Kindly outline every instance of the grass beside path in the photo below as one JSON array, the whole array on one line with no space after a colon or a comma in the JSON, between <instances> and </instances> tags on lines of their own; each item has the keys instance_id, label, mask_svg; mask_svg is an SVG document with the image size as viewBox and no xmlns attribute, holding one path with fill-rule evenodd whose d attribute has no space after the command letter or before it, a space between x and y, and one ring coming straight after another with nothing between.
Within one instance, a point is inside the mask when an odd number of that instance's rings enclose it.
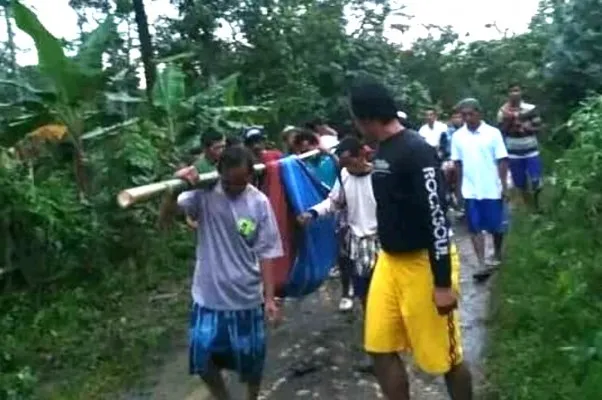
<instances>
[{"instance_id":1,"label":"grass beside path","mask_svg":"<svg viewBox=\"0 0 602 400\"><path fill-rule=\"evenodd\" d=\"M0 398L15 399L55 399L59 400L82 399L120 398L110 395L136 383L150 371L161 365L165 354L176 338L185 337L189 307L190 260L178 254L171 255L164 260L157 260L156 265L116 265L105 277L73 287L34 293L25 291L3 296L0 300L0 373Z\"/></svg>"},{"instance_id":2,"label":"grass beside path","mask_svg":"<svg viewBox=\"0 0 602 400\"><path fill-rule=\"evenodd\" d=\"M514 215L507 250L508 258L500 272L496 290L492 297L493 305L487 368L490 383L495 390L490 399L535 400L592 400L602 398L602 254L587 229L566 215L572 210L561 210L556 203L545 216L540 217L518 213Z\"/></svg>"}]
</instances>

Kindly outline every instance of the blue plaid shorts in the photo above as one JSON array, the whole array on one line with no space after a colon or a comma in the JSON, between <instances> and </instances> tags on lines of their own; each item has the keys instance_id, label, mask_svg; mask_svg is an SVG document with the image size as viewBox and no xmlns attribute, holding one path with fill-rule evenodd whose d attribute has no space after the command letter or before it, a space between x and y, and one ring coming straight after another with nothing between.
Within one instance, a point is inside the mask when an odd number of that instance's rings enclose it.
<instances>
[{"instance_id":1,"label":"blue plaid shorts","mask_svg":"<svg viewBox=\"0 0 602 400\"><path fill-rule=\"evenodd\" d=\"M208 309L194 304L191 313L189 331L189 356L190 374L202 375L206 373L210 361L218 368L232 370L238 373L242 382L260 382L263 373L266 351L266 330L265 317L263 305L252 309L229 311Z\"/></svg>"}]
</instances>

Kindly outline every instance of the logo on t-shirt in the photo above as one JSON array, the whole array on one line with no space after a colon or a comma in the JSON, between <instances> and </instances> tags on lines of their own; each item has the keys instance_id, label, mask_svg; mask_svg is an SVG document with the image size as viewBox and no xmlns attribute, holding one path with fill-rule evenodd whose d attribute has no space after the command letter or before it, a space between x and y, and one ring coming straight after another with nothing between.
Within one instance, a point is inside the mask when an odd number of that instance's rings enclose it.
<instances>
[{"instance_id":1,"label":"logo on t-shirt","mask_svg":"<svg viewBox=\"0 0 602 400\"><path fill-rule=\"evenodd\" d=\"M435 240L434 246L436 251L436 259L439 260L441 256L447 256L449 253L449 247L448 243L449 239L445 215L438 194L438 186L436 178L436 173L434 167L423 168L423 174L425 187L427 194L431 216L433 229L433 236Z\"/></svg>"},{"instance_id":2,"label":"logo on t-shirt","mask_svg":"<svg viewBox=\"0 0 602 400\"><path fill-rule=\"evenodd\" d=\"M390 165L386 160L382 159L375 159L373 162L373 172L376 173L390 174L391 173L390 169Z\"/></svg>"},{"instance_id":3,"label":"logo on t-shirt","mask_svg":"<svg viewBox=\"0 0 602 400\"><path fill-rule=\"evenodd\" d=\"M237 228L239 233L247 240L251 239L255 233L257 228L256 223L252 219L246 218L241 218L237 220Z\"/></svg>"}]
</instances>

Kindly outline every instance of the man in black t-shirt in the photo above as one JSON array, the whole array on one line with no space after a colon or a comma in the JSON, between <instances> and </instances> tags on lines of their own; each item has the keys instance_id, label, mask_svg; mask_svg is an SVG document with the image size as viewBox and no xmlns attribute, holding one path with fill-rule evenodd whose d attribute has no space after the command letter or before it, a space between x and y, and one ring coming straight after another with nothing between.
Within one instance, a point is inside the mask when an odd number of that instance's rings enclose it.
<instances>
[{"instance_id":1,"label":"man in black t-shirt","mask_svg":"<svg viewBox=\"0 0 602 400\"><path fill-rule=\"evenodd\" d=\"M372 184L377 206L378 233L382 250L379 254L368 295L365 326L365 350L373 356L375 374L386 397L390 400L409 400L409 387L405 367L397 354L401 351L412 351L417 364L427 373L444 375L453 400L467 400L472 398L471 374L463 361L457 306L459 283L459 258L455 246L451 244L439 157L434 149L415 132L403 127L397 118L397 109L393 98L382 84L370 83L354 87L351 92L351 110L357 126L367 138L376 139L379 143L373 162Z\"/></svg>"}]
</instances>

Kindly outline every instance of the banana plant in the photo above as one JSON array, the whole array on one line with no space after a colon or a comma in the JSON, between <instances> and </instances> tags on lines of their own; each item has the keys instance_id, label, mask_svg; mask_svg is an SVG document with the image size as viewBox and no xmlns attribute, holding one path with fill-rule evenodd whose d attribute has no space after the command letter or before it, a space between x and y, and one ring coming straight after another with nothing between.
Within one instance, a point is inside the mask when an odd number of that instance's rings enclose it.
<instances>
[{"instance_id":1,"label":"banana plant","mask_svg":"<svg viewBox=\"0 0 602 400\"><path fill-rule=\"evenodd\" d=\"M171 139L184 153L198 146L199 136L198 128L211 127L226 134L230 134L245 125L264 122L268 116L270 109L267 104L252 106L239 104L238 74L234 74L212 84L204 90L190 96L186 92L185 75L178 65L168 62L158 76L153 91L153 96L156 106L163 111Z\"/></svg>"},{"instance_id":2,"label":"banana plant","mask_svg":"<svg viewBox=\"0 0 602 400\"><path fill-rule=\"evenodd\" d=\"M109 17L90 33L80 47L75 57L67 57L60 41L47 31L33 12L18 1L11 1L11 8L17 27L30 36L34 41L38 57L38 70L50 84L50 89L44 92L44 97L36 89L29 91L32 96L36 96L50 111L55 121L47 121L61 123L67 127L67 138L72 144L75 150L74 167L80 194L84 196L87 181L84 175L84 170L83 166L84 154L81 138L85 131L85 123L88 116L96 112L94 102L99 95L106 78L102 68L102 54L117 35L114 20Z\"/></svg>"},{"instance_id":3,"label":"banana plant","mask_svg":"<svg viewBox=\"0 0 602 400\"><path fill-rule=\"evenodd\" d=\"M182 70L172 63L168 63L157 78L153 90L153 97L156 106L163 110L167 121L169 136L173 142L175 141L177 133L176 123L178 118L181 114L181 105L184 101L185 97L185 75Z\"/></svg>"}]
</instances>

